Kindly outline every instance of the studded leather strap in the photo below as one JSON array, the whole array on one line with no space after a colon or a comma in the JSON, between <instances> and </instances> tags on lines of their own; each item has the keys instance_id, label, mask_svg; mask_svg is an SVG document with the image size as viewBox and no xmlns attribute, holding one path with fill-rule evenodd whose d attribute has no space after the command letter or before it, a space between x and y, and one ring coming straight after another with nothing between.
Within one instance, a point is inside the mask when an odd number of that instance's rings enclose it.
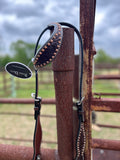
<instances>
[{"instance_id":1,"label":"studded leather strap","mask_svg":"<svg viewBox=\"0 0 120 160\"><path fill-rule=\"evenodd\" d=\"M33 63L36 69L37 69L46 65L52 61L54 59L58 52L60 48L62 41L62 34L63 36L61 25L57 23L53 23L49 25L48 28L49 30L53 31L53 32L49 39L37 52L34 58ZM43 33L44 32L42 32L41 37ZM46 32L46 29L45 30Z\"/></svg>"},{"instance_id":2,"label":"studded leather strap","mask_svg":"<svg viewBox=\"0 0 120 160\"><path fill-rule=\"evenodd\" d=\"M44 66L51 62L54 59L58 52L60 48L62 41L62 29L60 24L56 23L51 23L53 24L48 25L42 32L39 37L36 44L35 51L34 55L33 62L35 69L36 84L35 95L35 109L34 107L35 112L34 117L35 115L35 127L34 134L33 145L34 151L33 156L33 160L41 160L41 154L40 150L42 138L42 131L40 121L40 110L41 106L40 105L41 99L38 98L38 70L39 68ZM49 29L52 33L50 37L46 43L37 51L38 45L39 42L42 36L46 30L48 30Z\"/></svg>"}]
</instances>

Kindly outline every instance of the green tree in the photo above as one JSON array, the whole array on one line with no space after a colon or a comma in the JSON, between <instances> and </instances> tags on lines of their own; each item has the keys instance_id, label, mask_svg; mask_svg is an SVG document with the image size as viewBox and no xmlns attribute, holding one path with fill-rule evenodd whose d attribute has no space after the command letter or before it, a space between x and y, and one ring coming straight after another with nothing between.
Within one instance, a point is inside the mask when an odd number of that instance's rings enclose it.
<instances>
[{"instance_id":1,"label":"green tree","mask_svg":"<svg viewBox=\"0 0 120 160\"><path fill-rule=\"evenodd\" d=\"M4 55L6 56L0 56L0 70L4 70L5 65L13 60L12 59L9 55Z\"/></svg>"},{"instance_id":2,"label":"green tree","mask_svg":"<svg viewBox=\"0 0 120 160\"><path fill-rule=\"evenodd\" d=\"M33 56L34 58L34 54L35 44L25 42L21 40L17 40L19 41L12 43L10 48L11 50L14 54L14 60L25 64L28 65L28 64L31 60Z\"/></svg>"},{"instance_id":3,"label":"green tree","mask_svg":"<svg viewBox=\"0 0 120 160\"><path fill-rule=\"evenodd\" d=\"M97 51L97 53L95 57L95 62L98 63L110 63L112 59L104 50L100 49Z\"/></svg>"},{"instance_id":4,"label":"green tree","mask_svg":"<svg viewBox=\"0 0 120 160\"><path fill-rule=\"evenodd\" d=\"M107 63L108 64L117 64L115 65L120 64L120 58L114 58L108 55L103 49L99 49L97 52L96 56L95 57L95 63L99 63L103 64Z\"/></svg>"}]
</instances>

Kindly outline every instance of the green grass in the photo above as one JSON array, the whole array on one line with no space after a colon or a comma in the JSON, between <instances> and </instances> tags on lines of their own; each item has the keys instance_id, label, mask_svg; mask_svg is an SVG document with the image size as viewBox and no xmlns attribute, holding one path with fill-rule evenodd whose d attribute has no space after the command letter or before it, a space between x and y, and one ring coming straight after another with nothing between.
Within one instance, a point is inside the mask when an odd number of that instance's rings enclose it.
<instances>
[{"instance_id":1,"label":"green grass","mask_svg":"<svg viewBox=\"0 0 120 160\"><path fill-rule=\"evenodd\" d=\"M5 74L5 78L7 82L5 85L8 86L8 85L11 87L9 87L11 92L9 94L7 93L8 87L7 88L6 86L7 90L3 89L4 87L3 80L4 82L3 75L4 74L0 73L0 83L1 81L0 86L1 90L0 91L0 95L4 95L1 97L13 97L11 96L16 95L15 97L18 98L31 98L31 93L35 93L35 77L34 72L32 78L28 79L19 79L15 77L12 77L13 79L13 81L12 81L11 76L7 73ZM41 97L46 98L50 98L55 97L55 94L53 82L53 74L50 70L49 72L40 72L38 73L39 79L38 77L39 83L39 91L38 95ZM12 88L16 88L14 90ZM13 90L14 92L14 94L13 95Z\"/></svg>"},{"instance_id":2,"label":"green grass","mask_svg":"<svg viewBox=\"0 0 120 160\"><path fill-rule=\"evenodd\" d=\"M33 116L31 117L27 116L7 115L0 115L0 137L14 138L23 139L33 139L34 125L35 122ZM39 73L39 82L40 80L39 87L39 91L38 95L44 99L45 98L54 98L55 96L55 92L53 83L46 83L53 80L53 73L41 72L43 73ZM32 77L33 78L25 80L14 78L14 80L16 88L15 93L16 91L16 98L32 98L30 93L35 93L35 80L34 73ZM43 133L43 141L57 141L56 121L56 119L54 118L46 118L42 117L41 120L42 127ZM17 104L19 105L10 104L12 105L4 104L0 104L0 112L11 112L28 113L32 113L34 112L33 105L23 105ZM41 110L41 114L52 114L52 115L56 113L54 105L42 105ZM8 141L0 140L0 143L9 144L23 145L28 146L32 146L32 142L24 142L12 141ZM58 146L55 144L44 144L43 142L42 147L52 148L56 148ZM12 97L12 93L8 95L4 96L5 97ZM6 74L6 79L11 77L8 75L10 74ZM5 90L1 90L0 92L2 92L0 94L4 94ZM2 81L2 76L0 76L0 80ZM45 83L47 84L43 84L40 82L47 82ZM1 82L1 87L3 87L3 85ZM9 126L8 124L9 121Z\"/></svg>"},{"instance_id":3,"label":"green grass","mask_svg":"<svg viewBox=\"0 0 120 160\"><path fill-rule=\"evenodd\" d=\"M0 115L0 137L24 139L32 140L33 138L34 128L34 124L35 122L33 116L27 116L9 115ZM44 140L42 141L57 141L56 123L56 119L54 118L47 118L41 117L40 119L42 127L43 135L42 139ZM5 104L0 106L0 112L15 112L24 113L28 113L32 114L33 112L33 105L19 105L21 104L15 105L12 104L10 105ZM41 112L41 114L55 114L55 106L53 105L42 105ZM23 145L32 147L32 142L7 141L1 140L0 139L0 143L7 144ZM42 147L52 148L56 148L58 146L55 144L44 144L43 142Z\"/></svg>"},{"instance_id":4,"label":"green grass","mask_svg":"<svg viewBox=\"0 0 120 160\"><path fill-rule=\"evenodd\" d=\"M6 115L0 115L0 137L28 139L32 140L33 136L34 128L34 120L32 116L28 116ZM35 81L34 74L32 78L27 80L23 80L15 78L16 86L16 97L19 98L31 98L31 93L35 93ZM40 120L42 125L43 135L43 140L46 141L57 141L57 137L56 120L55 118L45 118L41 117ZM105 92L120 93L120 82L118 81L114 81L108 80L110 81L102 80L95 80L93 84L93 92ZM94 138L111 139L119 139L120 141L120 130L118 129L100 128L100 131L92 130L92 137ZM97 123L106 124L120 125L120 114L118 113L112 113L96 112L97 118ZM33 113L33 105L19 105L21 104L16 105L10 104L11 105L5 104L0 104L0 112L12 112L29 113ZM54 98L55 96L55 92L53 83L49 84L42 84L40 81L39 86L39 93L38 95L44 99L45 98ZM42 105L41 112L41 114L56 114L55 106L53 105ZM41 72L43 73L39 73L39 80L45 82L50 81L48 80L53 81L53 72L51 75L46 72ZM10 141L0 140L0 143L7 144L15 144L19 145L32 146L32 142L24 142ZM58 146L54 144L42 144L42 147L52 148L56 148ZM0 94L2 94L6 91L2 90L1 89ZM11 94L4 96L7 97L11 97ZM10 77L7 73L6 77L10 79ZM105 71L102 72L104 74L109 74ZM98 73L96 74L101 74L101 72L96 72ZM2 76L0 76L0 80L2 80ZM4 84L0 84L1 88ZM11 84L10 80L8 84Z\"/></svg>"},{"instance_id":5,"label":"green grass","mask_svg":"<svg viewBox=\"0 0 120 160\"><path fill-rule=\"evenodd\" d=\"M104 128L98 128L101 130L94 130L93 128L92 133L92 137L94 138L109 139L116 140L120 140L120 129ZM96 122L96 123L101 124L115 125L118 126L116 125L120 126L120 113L111 113L107 112L109 113L101 112L96 112L97 117Z\"/></svg>"},{"instance_id":6,"label":"green grass","mask_svg":"<svg viewBox=\"0 0 120 160\"><path fill-rule=\"evenodd\" d=\"M43 98L51 98L55 97L55 95L54 86L52 85L46 85L48 86L44 85L39 85L39 90L38 95ZM27 98L31 98L31 93L35 93L35 88L32 89L31 87L31 89L23 87L19 88L21 89L16 90L16 97L19 98L23 98L23 97Z\"/></svg>"},{"instance_id":7,"label":"green grass","mask_svg":"<svg viewBox=\"0 0 120 160\"><path fill-rule=\"evenodd\" d=\"M120 81L118 80L94 80L92 90L94 94L94 92L98 93L102 92L103 93L120 93ZM120 126L120 113L116 113L102 112L96 112L97 120L96 118L96 123L101 124L116 125ZM92 130L92 137L94 138L109 139L120 140L120 129L104 128L98 128L98 130ZM95 74L98 75L102 74L103 75L107 75L111 74L112 75L117 74L118 76L119 72L118 70L101 70L103 71L98 70L100 71L95 71ZM119 98L119 96L103 96L101 97L114 98Z\"/></svg>"},{"instance_id":8,"label":"green grass","mask_svg":"<svg viewBox=\"0 0 120 160\"><path fill-rule=\"evenodd\" d=\"M101 92L106 93L104 92L111 93L120 93L120 87L119 89L120 85L120 82L117 80L96 80L95 82L94 80L93 88L93 92L97 92L97 93Z\"/></svg>"},{"instance_id":9,"label":"green grass","mask_svg":"<svg viewBox=\"0 0 120 160\"><path fill-rule=\"evenodd\" d=\"M102 92L103 93L120 93L120 80L94 80L93 83L92 91L94 94L94 92L98 93ZM105 70L95 70L95 75L119 75L120 73L120 71L116 69L117 70L113 69L111 70L107 70L103 69ZM110 98L114 97L115 98L119 98L116 96L117 97L113 96L107 96ZM103 95L102 97L104 97Z\"/></svg>"}]
</instances>

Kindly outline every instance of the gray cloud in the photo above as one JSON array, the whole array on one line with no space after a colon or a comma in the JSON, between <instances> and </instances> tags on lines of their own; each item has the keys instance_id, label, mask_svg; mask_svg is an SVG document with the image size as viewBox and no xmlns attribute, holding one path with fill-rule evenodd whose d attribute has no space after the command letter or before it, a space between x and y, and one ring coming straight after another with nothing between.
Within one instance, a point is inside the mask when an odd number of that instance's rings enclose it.
<instances>
[{"instance_id":1,"label":"gray cloud","mask_svg":"<svg viewBox=\"0 0 120 160\"><path fill-rule=\"evenodd\" d=\"M19 39L22 39L26 41L35 43L40 33L46 25L52 22L57 21L66 21L71 23L75 25L79 28L79 0L78 1L72 0L67 1L61 0L62 1L52 0L27 0L23 1L17 0L1 0L0 3L0 24L1 22L0 29L1 31L0 36L2 37L6 47L7 48L9 47L10 43ZM108 53L112 55L114 51L115 52L114 56L120 56L119 54L120 32L120 9L119 0L99 0L97 2L96 17L96 21L94 37L95 45L97 49L102 48Z\"/></svg>"},{"instance_id":2,"label":"gray cloud","mask_svg":"<svg viewBox=\"0 0 120 160\"><path fill-rule=\"evenodd\" d=\"M115 1L109 0L102 1L104 0L100 1L97 1L96 18L99 18L96 21L99 23L97 24L96 22L95 35L95 44L97 49L100 48L102 48L108 53L112 56L115 57L119 56L120 57L120 38L120 20L119 22L120 16L120 9L119 0L113 0Z\"/></svg>"},{"instance_id":3,"label":"gray cloud","mask_svg":"<svg viewBox=\"0 0 120 160\"><path fill-rule=\"evenodd\" d=\"M119 5L120 0L119 2L119 0L98 0L97 3L98 6L104 8L105 8L110 6Z\"/></svg>"}]
</instances>

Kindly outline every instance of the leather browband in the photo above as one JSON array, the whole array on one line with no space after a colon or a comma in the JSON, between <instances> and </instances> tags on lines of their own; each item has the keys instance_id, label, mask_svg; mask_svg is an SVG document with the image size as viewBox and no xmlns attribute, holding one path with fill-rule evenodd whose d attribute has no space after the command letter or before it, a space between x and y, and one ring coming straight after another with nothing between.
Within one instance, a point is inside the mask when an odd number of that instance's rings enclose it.
<instances>
[{"instance_id":1,"label":"leather browband","mask_svg":"<svg viewBox=\"0 0 120 160\"><path fill-rule=\"evenodd\" d=\"M37 50L38 44L38 43L40 40L45 31L49 29L49 30L53 31L48 41L37 51L35 51L35 55L33 61L33 63L36 69L37 69L46 65L52 61L56 56L60 48L62 41L63 32L62 29L61 25L58 23L51 23L51 24L47 26L48 27L44 29L44 30L39 37L38 40L37 44L36 49Z\"/></svg>"}]
</instances>

